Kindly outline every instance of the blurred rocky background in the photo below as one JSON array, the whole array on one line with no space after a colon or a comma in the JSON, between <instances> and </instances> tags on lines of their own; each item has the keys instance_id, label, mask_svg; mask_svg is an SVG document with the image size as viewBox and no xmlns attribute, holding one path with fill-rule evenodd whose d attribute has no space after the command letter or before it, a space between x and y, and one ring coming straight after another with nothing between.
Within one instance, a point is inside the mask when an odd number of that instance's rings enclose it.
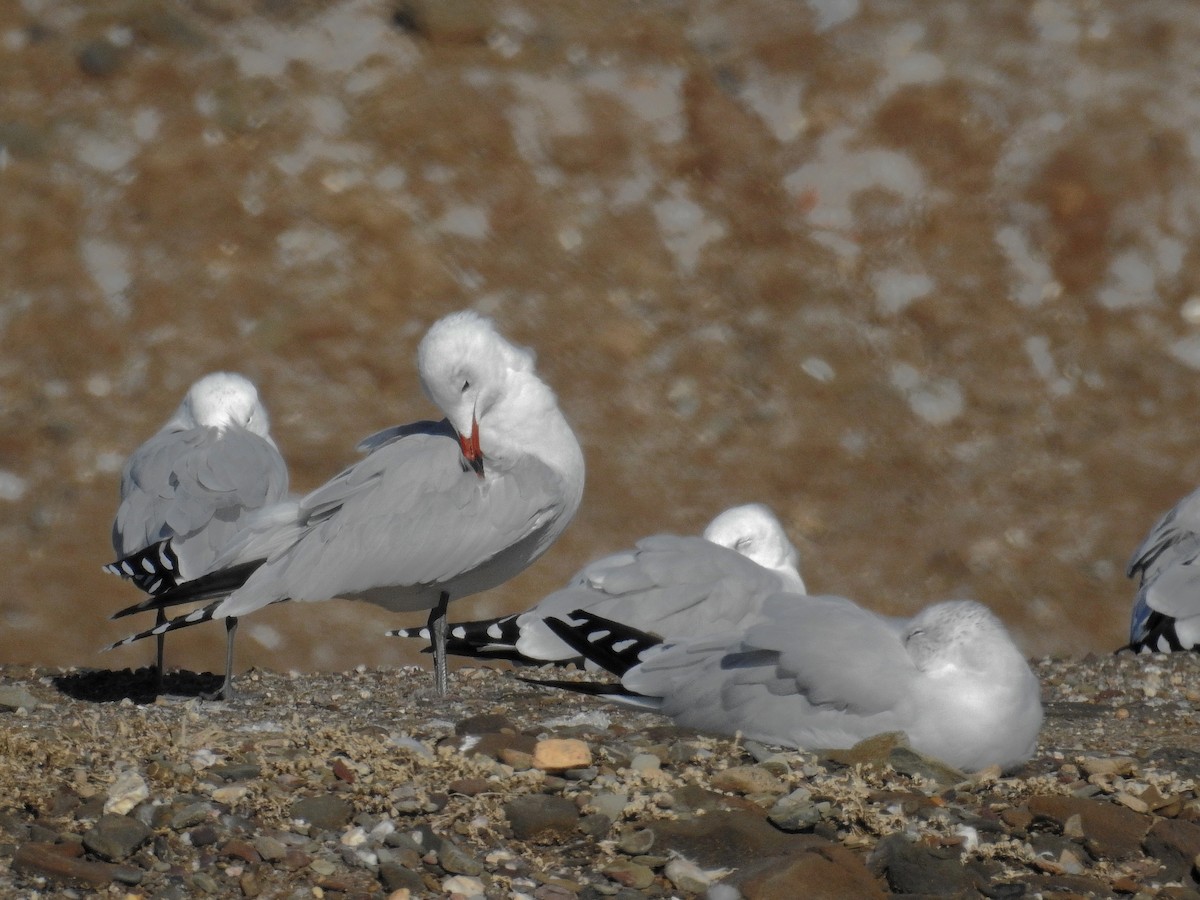
<instances>
[{"instance_id":1,"label":"blurred rocky background","mask_svg":"<svg viewBox=\"0 0 1200 900\"><path fill-rule=\"evenodd\" d=\"M425 328L445 312L471 305L532 348L585 446L589 481L579 518L543 559L510 585L452 607L456 619L525 608L590 560L657 531L694 533L725 506L763 500L779 513L799 547L808 584L898 615L950 596L974 596L998 610L1029 654L1107 652L1124 641L1131 591L1123 566L1155 518L1200 481L1196 415L1200 361L1200 9L1181 3L692 0L688 2L484 0L13 0L0 5L0 661L112 667L145 663L151 646L97 654L131 624L106 618L138 594L104 573L122 460L165 421L195 377L216 369L239 370L259 383L297 491L313 488L355 458L355 441L381 427L435 414L417 385L414 351ZM381 631L421 620L339 601L275 606L243 621L237 664L308 670L414 661L414 650ZM212 625L168 642L172 665L219 667L225 632Z\"/></svg>"}]
</instances>

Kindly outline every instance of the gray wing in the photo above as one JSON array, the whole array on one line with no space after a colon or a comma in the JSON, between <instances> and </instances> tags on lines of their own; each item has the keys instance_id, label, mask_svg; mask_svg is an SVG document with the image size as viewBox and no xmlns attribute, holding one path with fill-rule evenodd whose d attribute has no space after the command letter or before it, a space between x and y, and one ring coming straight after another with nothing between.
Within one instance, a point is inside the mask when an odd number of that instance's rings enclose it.
<instances>
[{"instance_id":1,"label":"gray wing","mask_svg":"<svg viewBox=\"0 0 1200 900\"><path fill-rule=\"evenodd\" d=\"M844 598L826 595L808 598L810 602L797 602L794 596L777 595L766 602L763 622L748 629L744 642L750 648L778 652L780 676L816 705L830 704L869 715L897 707L908 693L917 672L903 644L895 620L886 619Z\"/></svg>"},{"instance_id":2,"label":"gray wing","mask_svg":"<svg viewBox=\"0 0 1200 900\"><path fill-rule=\"evenodd\" d=\"M534 457L526 456L505 472L492 467L483 479L464 465L457 438L418 432L386 443L299 502L297 538L270 558L218 611L221 616L240 615L281 599L312 600L357 596L395 610L429 608L443 589L454 598L487 589L515 574L543 551L566 523L564 492L557 476Z\"/></svg>"},{"instance_id":3,"label":"gray wing","mask_svg":"<svg viewBox=\"0 0 1200 900\"><path fill-rule=\"evenodd\" d=\"M142 445L128 460L122 475L122 498L113 527L113 545L119 555L126 556L169 537L185 578L204 573L219 551L234 536L246 515L286 496L288 482L287 467L274 444L244 429L195 428L161 432Z\"/></svg>"},{"instance_id":4,"label":"gray wing","mask_svg":"<svg viewBox=\"0 0 1200 900\"><path fill-rule=\"evenodd\" d=\"M892 625L843 598L777 595L766 602L762 622L739 635L714 636L666 646L624 676L623 686L640 693L662 697L661 710L684 725L727 733L738 732L766 742L815 747L847 746L868 735L904 726L904 706L916 673Z\"/></svg>"},{"instance_id":5,"label":"gray wing","mask_svg":"<svg viewBox=\"0 0 1200 900\"><path fill-rule=\"evenodd\" d=\"M568 619L572 610L583 609L671 641L691 637L744 628L760 611L764 600L784 588L780 576L732 550L700 537L657 535L639 541L634 551L615 554L588 565L564 588L549 595L517 620L522 632L516 646L521 653L535 659L557 660L575 658L578 654L540 622L549 617Z\"/></svg>"}]
</instances>

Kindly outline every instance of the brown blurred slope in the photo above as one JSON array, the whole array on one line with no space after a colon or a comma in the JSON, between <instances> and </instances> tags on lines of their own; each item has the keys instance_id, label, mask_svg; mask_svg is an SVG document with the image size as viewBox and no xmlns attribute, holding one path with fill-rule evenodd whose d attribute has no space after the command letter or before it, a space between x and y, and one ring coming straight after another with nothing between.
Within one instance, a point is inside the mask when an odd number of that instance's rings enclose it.
<instances>
[{"instance_id":1,"label":"brown blurred slope","mask_svg":"<svg viewBox=\"0 0 1200 900\"><path fill-rule=\"evenodd\" d=\"M1200 19L1174 5L995 3L960 20L953 5L718 2L701 4L413 3L401 17L386 3L285 4L211 0L188 7L149 0L0 6L0 547L8 571L0 597L0 659L41 664L130 665L150 653L95 654L125 626L105 619L132 591L103 574L120 461L168 416L188 384L205 371L231 367L258 381L298 490L314 487L354 457L354 442L379 427L435 414L417 386L413 353L424 328L447 310L474 305L533 348L586 448L589 481L580 517L544 559L511 584L454 608L458 618L520 609L558 585L584 562L657 531L697 532L717 510L752 499L771 503L791 529L809 585L899 614L948 596L973 595L998 609L1030 653L1080 654L1122 642L1131 590L1121 574L1128 554L1160 512L1200 480L1192 439L1199 348L1194 247L1200 212L1195 95ZM270 609L245 622L238 664L313 670L412 660L411 650L380 635L401 622L364 605L340 602ZM220 659L221 629L199 629L177 642L178 664L210 668Z\"/></svg>"}]
</instances>

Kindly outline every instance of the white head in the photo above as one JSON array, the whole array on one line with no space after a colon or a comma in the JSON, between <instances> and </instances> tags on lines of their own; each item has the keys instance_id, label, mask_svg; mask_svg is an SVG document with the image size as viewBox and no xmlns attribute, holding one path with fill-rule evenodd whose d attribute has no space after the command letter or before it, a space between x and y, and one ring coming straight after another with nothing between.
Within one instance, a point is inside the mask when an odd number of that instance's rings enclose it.
<instances>
[{"instance_id":1,"label":"white head","mask_svg":"<svg viewBox=\"0 0 1200 900\"><path fill-rule=\"evenodd\" d=\"M481 427L487 435L491 415L510 395L512 381L524 375L531 376L526 383L535 383L549 396L549 391L534 376L535 355L532 351L513 345L498 332L490 319L468 310L451 314L434 323L421 341L418 350L418 365L421 383L428 396L444 413L458 434L465 458L479 474L483 474L483 457L495 455L497 448L479 440Z\"/></svg>"},{"instance_id":2,"label":"white head","mask_svg":"<svg viewBox=\"0 0 1200 900\"><path fill-rule=\"evenodd\" d=\"M269 421L267 413L252 382L240 375L234 373L216 372L205 376L194 383L168 425L179 427L214 427L222 430L234 426L243 428L269 440Z\"/></svg>"},{"instance_id":3,"label":"white head","mask_svg":"<svg viewBox=\"0 0 1200 900\"><path fill-rule=\"evenodd\" d=\"M902 640L917 669L930 674L943 670L994 672L1011 665L1016 658L1024 666L1024 661L1004 626L996 616L983 604L970 600L957 600L931 604L910 620L902 635Z\"/></svg>"},{"instance_id":4,"label":"white head","mask_svg":"<svg viewBox=\"0 0 1200 900\"><path fill-rule=\"evenodd\" d=\"M768 507L762 504L748 504L730 508L713 519L703 532L703 537L711 542L735 550L765 568L773 570L789 581L793 590L804 592L805 588L798 570L799 555L797 549L790 541L780 521Z\"/></svg>"}]
</instances>

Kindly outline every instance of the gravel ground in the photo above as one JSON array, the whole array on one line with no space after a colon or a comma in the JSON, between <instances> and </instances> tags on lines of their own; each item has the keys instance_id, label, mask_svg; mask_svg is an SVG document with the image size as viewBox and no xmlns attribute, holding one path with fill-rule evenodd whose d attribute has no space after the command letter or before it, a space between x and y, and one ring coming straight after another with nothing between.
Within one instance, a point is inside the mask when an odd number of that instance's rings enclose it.
<instances>
[{"instance_id":1,"label":"gravel ground","mask_svg":"<svg viewBox=\"0 0 1200 900\"><path fill-rule=\"evenodd\" d=\"M240 694L231 702L207 703L194 695L213 686L215 676L176 673L169 680L171 695L149 702L149 672L4 668L0 682L3 728L0 734L0 893L6 896L253 897L691 897L866 897L890 893L961 896L1198 896L1194 859L1200 851L1200 800L1197 796L1197 656L1039 660L1048 716L1036 758L1016 773L957 774L885 737L844 752L786 752L678 729L659 717L524 683L512 670L470 667L456 673L448 701L432 696L426 670L399 668L301 676L254 670L239 677ZM555 678L589 678L554 668L519 674Z\"/></svg>"}]
</instances>

